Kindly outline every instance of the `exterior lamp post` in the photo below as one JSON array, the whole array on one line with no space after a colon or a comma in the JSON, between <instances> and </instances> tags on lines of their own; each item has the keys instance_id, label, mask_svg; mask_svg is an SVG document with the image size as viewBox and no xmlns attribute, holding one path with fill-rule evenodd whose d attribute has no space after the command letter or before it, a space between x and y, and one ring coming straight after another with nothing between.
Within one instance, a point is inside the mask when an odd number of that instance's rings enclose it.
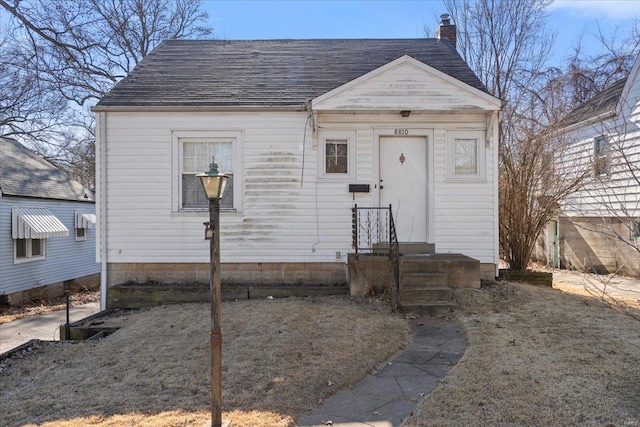
<instances>
[{"instance_id":1,"label":"exterior lamp post","mask_svg":"<svg viewBox=\"0 0 640 427\"><path fill-rule=\"evenodd\" d=\"M221 365L221 350L222 336L220 327L221 313L220 253L219 213L220 209L219 203L224 193L227 182L228 176L218 172L218 165L213 161L210 165L210 171L197 175L201 180L205 192L209 201L209 222L205 224L205 239L210 240L210 282L211 304L211 330L210 334L211 356L211 395L212 399L211 406L212 415L211 422L211 427L222 427L222 410L221 405L222 385L221 376L222 372Z\"/></svg>"}]
</instances>

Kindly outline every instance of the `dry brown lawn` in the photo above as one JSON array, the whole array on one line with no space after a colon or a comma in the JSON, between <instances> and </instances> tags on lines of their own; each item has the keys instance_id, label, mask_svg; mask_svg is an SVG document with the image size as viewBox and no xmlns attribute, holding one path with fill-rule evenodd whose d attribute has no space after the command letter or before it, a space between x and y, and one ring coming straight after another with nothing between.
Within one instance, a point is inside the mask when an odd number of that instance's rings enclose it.
<instances>
[{"instance_id":1,"label":"dry brown lawn","mask_svg":"<svg viewBox=\"0 0 640 427\"><path fill-rule=\"evenodd\" d=\"M404 425L408 426L640 426L640 322L603 304L597 299L519 284L498 284L478 290L456 290L458 308L454 315L467 333L469 346L460 362L430 395L425 398ZM156 307L109 321L122 329L100 342L47 345L23 359L14 362L0 377L0 426L202 426L209 415L209 309L207 304ZM408 335L407 321L376 300L333 297L236 302L223 304L223 414L235 426L291 426L296 418L318 406L328 395L357 381L406 344Z\"/></svg>"},{"instance_id":2,"label":"dry brown lawn","mask_svg":"<svg viewBox=\"0 0 640 427\"><path fill-rule=\"evenodd\" d=\"M421 402L413 416L405 422L406 426L640 426L640 323L631 316L607 307L598 299L564 293L557 290L521 284L500 285L480 290L461 290L456 292L458 307L457 315L468 335L469 346L461 360L435 390Z\"/></svg>"},{"instance_id":3,"label":"dry brown lawn","mask_svg":"<svg viewBox=\"0 0 640 427\"><path fill-rule=\"evenodd\" d=\"M104 326L121 326L117 332L98 342L46 344L23 359L15 361L0 376L0 427L19 426L202 426L210 416L209 304L192 304L177 306L163 306L109 319ZM387 304L373 299L357 299L345 297L327 297L231 302L223 304L223 417L233 421L233 426L289 426L295 417L312 410L326 397L341 388L350 386L376 368L408 343L409 327L402 317L391 312Z\"/></svg>"}]
</instances>

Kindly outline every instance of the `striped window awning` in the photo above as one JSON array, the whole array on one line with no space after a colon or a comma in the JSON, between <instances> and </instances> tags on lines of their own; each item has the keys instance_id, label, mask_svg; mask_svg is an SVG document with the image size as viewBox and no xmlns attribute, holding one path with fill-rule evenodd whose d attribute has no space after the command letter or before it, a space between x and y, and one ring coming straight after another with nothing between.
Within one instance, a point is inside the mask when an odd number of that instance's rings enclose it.
<instances>
[{"instance_id":1,"label":"striped window awning","mask_svg":"<svg viewBox=\"0 0 640 427\"><path fill-rule=\"evenodd\" d=\"M69 231L61 221L46 208L40 208L12 207L12 239L40 239L56 237L65 237L69 236Z\"/></svg>"},{"instance_id":2,"label":"striped window awning","mask_svg":"<svg viewBox=\"0 0 640 427\"><path fill-rule=\"evenodd\" d=\"M96 214L90 211L76 210L75 213L75 228L94 228L96 224Z\"/></svg>"}]
</instances>

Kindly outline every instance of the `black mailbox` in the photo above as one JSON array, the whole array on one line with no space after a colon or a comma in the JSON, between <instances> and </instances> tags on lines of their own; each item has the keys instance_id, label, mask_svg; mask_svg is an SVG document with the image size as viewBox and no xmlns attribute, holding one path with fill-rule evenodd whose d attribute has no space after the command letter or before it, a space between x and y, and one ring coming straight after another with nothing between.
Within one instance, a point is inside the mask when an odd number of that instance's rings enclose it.
<instances>
[{"instance_id":1,"label":"black mailbox","mask_svg":"<svg viewBox=\"0 0 640 427\"><path fill-rule=\"evenodd\" d=\"M370 191L370 184L349 184L349 192L354 193L369 193Z\"/></svg>"}]
</instances>

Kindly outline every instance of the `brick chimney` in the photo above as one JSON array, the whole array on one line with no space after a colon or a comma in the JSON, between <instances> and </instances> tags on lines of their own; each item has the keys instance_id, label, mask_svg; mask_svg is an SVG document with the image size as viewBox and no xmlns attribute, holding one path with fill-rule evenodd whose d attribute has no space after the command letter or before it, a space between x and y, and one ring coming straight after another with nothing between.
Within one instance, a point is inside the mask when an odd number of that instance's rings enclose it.
<instances>
[{"instance_id":1,"label":"brick chimney","mask_svg":"<svg viewBox=\"0 0 640 427\"><path fill-rule=\"evenodd\" d=\"M437 30L436 35L437 39L443 39L447 38L454 48L456 48L456 27L453 23L452 25L449 14L441 14L441 22Z\"/></svg>"}]
</instances>

